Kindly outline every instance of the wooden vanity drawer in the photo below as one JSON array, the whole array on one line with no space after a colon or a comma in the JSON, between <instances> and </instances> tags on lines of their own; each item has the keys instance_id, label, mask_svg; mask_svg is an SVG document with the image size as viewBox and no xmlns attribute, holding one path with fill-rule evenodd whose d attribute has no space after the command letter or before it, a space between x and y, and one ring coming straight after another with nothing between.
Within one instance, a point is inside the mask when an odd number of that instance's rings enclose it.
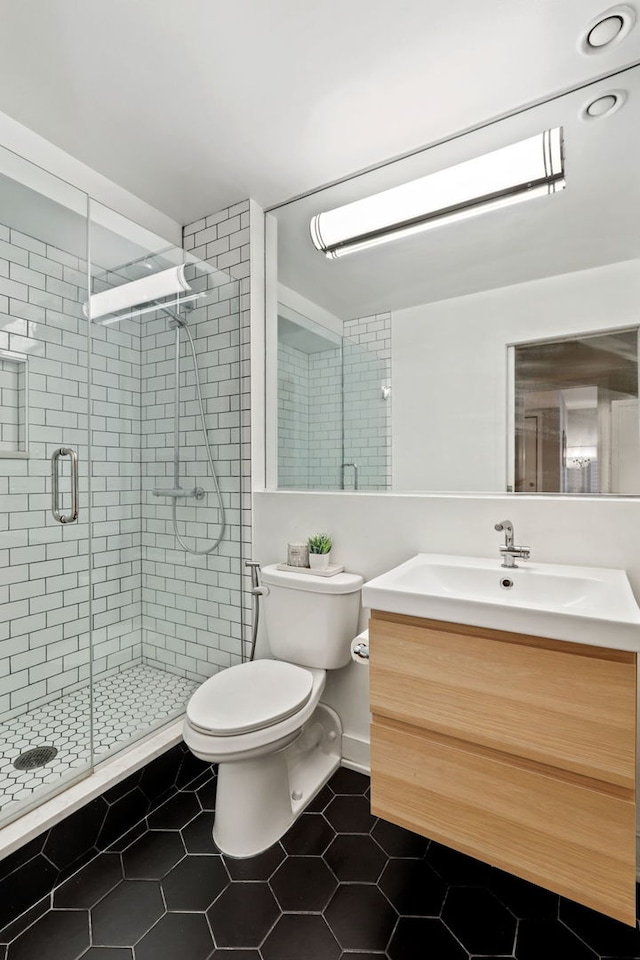
<instances>
[{"instance_id":1,"label":"wooden vanity drawer","mask_svg":"<svg viewBox=\"0 0 640 960\"><path fill-rule=\"evenodd\" d=\"M369 625L371 712L539 762L635 790L636 666L634 653L431 621L373 612Z\"/></svg>"},{"instance_id":2,"label":"wooden vanity drawer","mask_svg":"<svg viewBox=\"0 0 640 960\"><path fill-rule=\"evenodd\" d=\"M619 788L600 785L572 775L561 777L548 768L423 730L374 716L371 731L372 765L371 812L619 919L635 925L635 803Z\"/></svg>"}]
</instances>

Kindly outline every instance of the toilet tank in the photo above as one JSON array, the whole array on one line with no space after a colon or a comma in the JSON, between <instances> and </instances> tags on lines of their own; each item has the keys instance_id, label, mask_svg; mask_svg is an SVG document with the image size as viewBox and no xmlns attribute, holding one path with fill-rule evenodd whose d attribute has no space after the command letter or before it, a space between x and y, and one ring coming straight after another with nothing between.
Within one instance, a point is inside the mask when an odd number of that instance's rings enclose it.
<instances>
[{"instance_id":1,"label":"toilet tank","mask_svg":"<svg viewBox=\"0 0 640 960\"><path fill-rule=\"evenodd\" d=\"M260 599L270 649L275 658L303 666L327 669L339 669L350 661L350 642L357 633L361 589L364 579L356 574L341 573L330 576L279 570L276 564L262 568L260 579L263 586L269 589Z\"/></svg>"}]
</instances>

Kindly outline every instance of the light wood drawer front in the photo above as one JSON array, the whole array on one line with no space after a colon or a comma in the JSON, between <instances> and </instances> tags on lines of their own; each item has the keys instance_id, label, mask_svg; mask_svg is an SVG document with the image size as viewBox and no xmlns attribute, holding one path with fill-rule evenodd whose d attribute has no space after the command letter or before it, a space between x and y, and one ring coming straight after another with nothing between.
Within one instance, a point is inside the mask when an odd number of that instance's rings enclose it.
<instances>
[{"instance_id":1,"label":"light wood drawer front","mask_svg":"<svg viewBox=\"0 0 640 960\"><path fill-rule=\"evenodd\" d=\"M537 771L532 763L512 761L508 757L400 724L374 718L371 730L372 764L371 804L373 813L628 923L635 924L635 803L583 784Z\"/></svg>"},{"instance_id":2,"label":"light wood drawer front","mask_svg":"<svg viewBox=\"0 0 640 960\"><path fill-rule=\"evenodd\" d=\"M636 676L635 653L575 646L532 638L503 640L514 635L478 636L443 624L437 629L373 618L369 623L371 711L420 726L631 789L635 786Z\"/></svg>"}]
</instances>

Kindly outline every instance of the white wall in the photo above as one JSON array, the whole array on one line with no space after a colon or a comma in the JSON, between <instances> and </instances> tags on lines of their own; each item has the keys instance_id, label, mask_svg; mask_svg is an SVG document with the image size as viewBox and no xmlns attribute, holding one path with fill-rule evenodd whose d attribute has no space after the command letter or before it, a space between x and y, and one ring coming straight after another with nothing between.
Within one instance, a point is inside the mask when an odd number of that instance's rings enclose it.
<instances>
[{"instance_id":1,"label":"white wall","mask_svg":"<svg viewBox=\"0 0 640 960\"><path fill-rule=\"evenodd\" d=\"M254 494L254 557L264 564L285 559L287 541L303 539L320 528L333 535L335 560L368 579L420 552L430 552L497 557L501 536L494 531L494 523L507 517L514 522L517 542L531 546L532 561L626 568L636 597L640 602L640 501L636 499L491 496L448 496L422 495L266 492ZM368 669L352 664L330 676L323 699L339 712L345 728L345 757L362 763L369 737ZM367 625L368 611L362 611L361 626Z\"/></svg>"},{"instance_id":2,"label":"white wall","mask_svg":"<svg viewBox=\"0 0 640 960\"><path fill-rule=\"evenodd\" d=\"M503 491L507 485L507 344L635 325L640 322L640 261L633 260L516 285L394 312L392 326L392 380L393 384L392 437L393 490L412 491Z\"/></svg>"}]
</instances>

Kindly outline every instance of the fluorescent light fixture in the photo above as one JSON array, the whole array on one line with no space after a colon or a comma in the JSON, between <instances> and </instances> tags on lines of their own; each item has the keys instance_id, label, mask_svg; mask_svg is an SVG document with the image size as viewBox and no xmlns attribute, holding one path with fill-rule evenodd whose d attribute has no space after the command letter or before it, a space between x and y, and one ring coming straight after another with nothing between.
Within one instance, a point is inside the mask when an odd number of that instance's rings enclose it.
<instances>
[{"instance_id":1,"label":"fluorescent light fixture","mask_svg":"<svg viewBox=\"0 0 640 960\"><path fill-rule=\"evenodd\" d=\"M310 222L311 237L316 248L332 259L379 244L418 233L442 224L462 220L480 213L558 191L565 188L563 136L562 126L511 145L391 189L314 216Z\"/></svg>"},{"instance_id":2,"label":"fluorescent light fixture","mask_svg":"<svg viewBox=\"0 0 640 960\"><path fill-rule=\"evenodd\" d=\"M115 314L169 296L180 297L180 302L184 302L183 294L191 292L191 288L185 279L185 266L182 264L134 281L129 282L93 295L83 305L83 314L94 321L108 314ZM140 310L135 313L147 312Z\"/></svg>"}]
</instances>

